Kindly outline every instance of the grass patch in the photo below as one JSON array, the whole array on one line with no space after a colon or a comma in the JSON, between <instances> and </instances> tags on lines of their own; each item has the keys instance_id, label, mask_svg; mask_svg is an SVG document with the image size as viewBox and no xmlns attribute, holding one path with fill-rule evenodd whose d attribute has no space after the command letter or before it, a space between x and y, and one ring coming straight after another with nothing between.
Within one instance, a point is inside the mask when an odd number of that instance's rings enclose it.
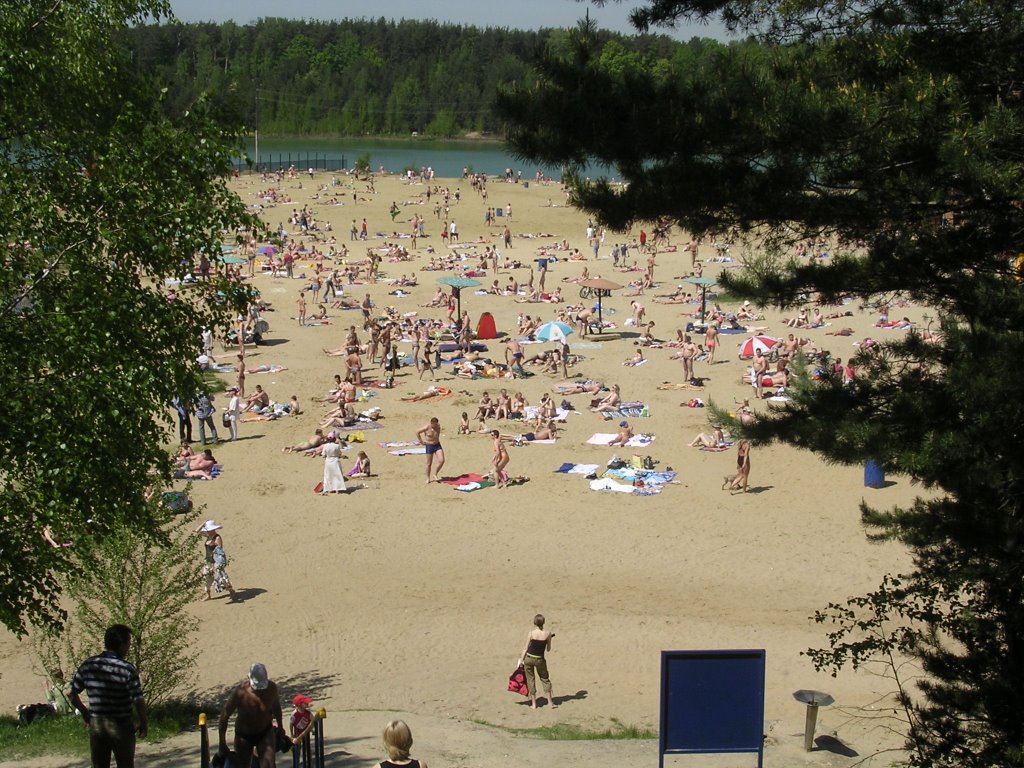
<instances>
[{"instance_id":1,"label":"grass patch","mask_svg":"<svg viewBox=\"0 0 1024 768\"><path fill-rule=\"evenodd\" d=\"M38 719L28 726L20 727L17 717L3 716L0 720L0 753L7 759L35 757L48 754L88 755L89 750L87 732L80 717L72 716Z\"/></svg>"},{"instance_id":2,"label":"grass patch","mask_svg":"<svg viewBox=\"0 0 1024 768\"><path fill-rule=\"evenodd\" d=\"M473 720L475 723L503 730L518 736L546 740L570 741L587 740L623 740L654 739L659 736L656 730L625 724L615 718L611 718L611 726L603 729L591 729L576 725L562 723L532 728L512 728L500 726L481 720Z\"/></svg>"},{"instance_id":3,"label":"grass patch","mask_svg":"<svg viewBox=\"0 0 1024 768\"><path fill-rule=\"evenodd\" d=\"M38 719L27 726L21 727L16 717L0 716L0 752L6 760L30 758L51 754L86 756L90 753L88 734L80 715L42 718ZM195 726L201 709L197 706L181 702L169 702L158 706L150 713L147 742L153 742L175 736ZM210 723L216 718L212 714Z\"/></svg>"},{"instance_id":4,"label":"grass patch","mask_svg":"<svg viewBox=\"0 0 1024 768\"><path fill-rule=\"evenodd\" d=\"M214 394L223 392L227 389L228 385L218 374L218 372L210 370L202 371L202 376L206 389L209 394Z\"/></svg>"},{"instance_id":5,"label":"grass patch","mask_svg":"<svg viewBox=\"0 0 1024 768\"><path fill-rule=\"evenodd\" d=\"M708 296L707 304L712 307L716 302L724 305L726 304L741 303L743 299L727 291L719 290ZM700 291L698 289L696 293L697 298L700 298Z\"/></svg>"}]
</instances>

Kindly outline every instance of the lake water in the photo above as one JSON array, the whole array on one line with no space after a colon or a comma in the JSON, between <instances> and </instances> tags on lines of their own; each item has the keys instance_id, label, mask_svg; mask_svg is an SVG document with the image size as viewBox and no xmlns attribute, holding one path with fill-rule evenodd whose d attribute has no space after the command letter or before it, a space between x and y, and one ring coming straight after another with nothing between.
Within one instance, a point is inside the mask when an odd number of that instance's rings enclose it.
<instances>
[{"instance_id":1,"label":"lake water","mask_svg":"<svg viewBox=\"0 0 1024 768\"><path fill-rule=\"evenodd\" d=\"M420 139L336 139L293 137L260 138L258 163L275 169L293 165L302 170L311 167L323 170L336 170L352 167L358 158L365 154L369 156L370 166L375 172L381 165L390 172L400 173L407 168L431 167L439 178L461 177L464 168L491 176L503 174L507 168L522 174L524 180L532 180L538 170L555 179L561 178L561 169L528 164L516 159L501 142L439 141ZM251 136L246 147L250 158L257 160L255 142ZM600 172L596 169L589 169L595 176Z\"/></svg>"}]
</instances>

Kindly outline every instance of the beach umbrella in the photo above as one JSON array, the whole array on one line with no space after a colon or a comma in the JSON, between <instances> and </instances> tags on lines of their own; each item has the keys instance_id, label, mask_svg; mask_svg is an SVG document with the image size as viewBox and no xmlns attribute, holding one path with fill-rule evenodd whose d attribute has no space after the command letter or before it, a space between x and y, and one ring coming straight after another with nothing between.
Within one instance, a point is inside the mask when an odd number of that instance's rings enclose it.
<instances>
[{"instance_id":1,"label":"beach umbrella","mask_svg":"<svg viewBox=\"0 0 1024 768\"><path fill-rule=\"evenodd\" d=\"M475 287L482 285L479 281L469 278L458 276L446 276L438 279L438 283L452 288L457 301L457 317L461 318L461 289Z\"/></svg>"},{"instance_id":2,"label":"beach umbrella","mask_svg":"<svg viewBox=\"0 0 1024 768\"><path fill-rule=\"evenodd\" d=\"M830 694L815 690L801 689L793 693L793 698L802 703L823 706L828 706L835 702L834 698Z\"/></svg>"},{"instance_id":3,"label":"beach umbrella","mask_svg":"<svg viewBox=\"0 0 1024 768\"><path fill-rule=\"evenodd\" d=\"M581 286L602 290L615 290L623 288L625 286L606 279L598 277L599 278L591 278L579 282Z\"/></svg>"},{"instance_id":4,"label":"beach umbrella","mask_svg":"<svg viewBox=\"0 0 1024 768\"><path fill-rule=\"evenodd\" d=\"M755 335L745 341L740 345L739 352L740 359L752 359L756 353L759 349L763 354L768 352L781 343L781 340L772 337L760 335Z\"/></svg>"},{"instance_id":5,"label":"beach umbrella","mask_svg":"<svg viewBox=\"0 0 1024 768\"><path fill-rule=\"evenodd\" d=\"M580 281L580 285L596 291L598 303L599 332L603 332L602 303L603 296L610 296L611 291L623 288L623 286L612 281L599 277Z\"/></svg>"},{"instance_id":6,"label":"beach umbrella","mask_svg":"<svg viewBox=\"0 0 1024 768\"><path fill-rule=\"evenodd\" d=\"M258 249L258 253L264 255L275 255L280 251L277 247L273 245L265 245Z\"/></svg>"},{"instance_id":7,"label":"beach umbrella","mask_svg":"<svg viewBox=\"0 0 1024 768\"><path fill-rule=\"evenodd\" d=\"M535 338L540 341L565 341L567 337L573 333L572 327L565 323L558 321L550 321L538 327L534 334Z\"/></svg>"},{"instance_id":8,"label":"beach umbrella","mask_svg":"<svg viewBox=\"0 0 1024 768\"><path fill-rule=\"evenodd\" d=\"M701 317L700 321L701 325L705 325L706 313L706 301L707 291L709 288L717 285L717 281L713 278L697 277L684 278L684 282L695 285L701 288L702 295L701 304Z\"/></svg>"}]
</instances>

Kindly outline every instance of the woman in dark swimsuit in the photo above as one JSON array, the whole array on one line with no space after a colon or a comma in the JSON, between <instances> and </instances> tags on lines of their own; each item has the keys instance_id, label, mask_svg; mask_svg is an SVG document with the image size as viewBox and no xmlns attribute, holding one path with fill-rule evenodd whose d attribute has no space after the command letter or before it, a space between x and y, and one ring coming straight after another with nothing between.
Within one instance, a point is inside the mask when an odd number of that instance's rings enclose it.
<instances>
[{"instance_id":1,"label":"woman in dark swimsuit","mask_svg":"<svg viewBox=\"0 0 1024 768\"><path fill-rule=\"evenodd\" d=\"M432 342L428 339L424 345L422 352L421 363L421 368L419 376L419 379L422 380L423 374L429 371L432 379L436 379L434 372L432 356L433 352Z\"/></svg>"},{"instance_id":2,"label":"woman in dark swimsuit","mask_svg":"<svg viewBox=\"0 0 1024 768\"><path fill-rule=\"evenodd\" d=\"M750 468L750 442L746 440L739 442L737 449L737 474L730 486L730 490L735 490L742 487L742 492L747 493Z\"/></svg>"},{"instance_id":3,"label":"woman in dark swimsuit","mask_svg":"<svg viewBox=\"0 0 1024 768\"><path fill-rule=\"evenodd\" d=\"M551 682L549 678L545 655L551 648L551 640L555 634L544 630L545 618L542 614L537 614L534 619L535 628L529 632L519 662L524 666L532 707L536 709L536 697L535 670L547 695L548 701L553 708L558 706L553 700Z\"/></svg>"}]
</instances>

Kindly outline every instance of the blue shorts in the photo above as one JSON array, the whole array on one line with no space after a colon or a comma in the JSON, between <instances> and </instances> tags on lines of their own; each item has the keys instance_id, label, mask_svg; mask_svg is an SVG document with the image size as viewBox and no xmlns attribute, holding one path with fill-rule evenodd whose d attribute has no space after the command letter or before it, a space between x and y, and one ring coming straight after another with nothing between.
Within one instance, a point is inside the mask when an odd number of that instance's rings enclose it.
<instances>
[{"instance_id":1,"label":"blue shorts","mask_svg":"<svg viewBox=\"0 0 1024 768\"><path fill-rule=\"evenodd\" d=\"M426 455L432 455L442 450L442 446L438 443L439 444L426 444Z\"/></svg>"}]
</instances>

